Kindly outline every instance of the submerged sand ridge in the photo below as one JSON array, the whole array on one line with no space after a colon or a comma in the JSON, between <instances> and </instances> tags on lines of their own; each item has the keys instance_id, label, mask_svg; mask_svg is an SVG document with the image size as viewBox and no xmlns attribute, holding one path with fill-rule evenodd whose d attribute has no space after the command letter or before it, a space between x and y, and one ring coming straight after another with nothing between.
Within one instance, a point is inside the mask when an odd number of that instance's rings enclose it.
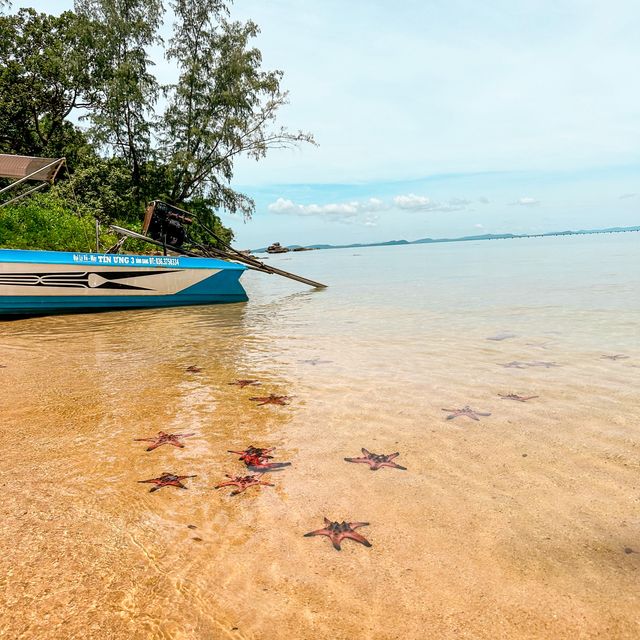
<instances>
[{"instance_id":1,"label":"submerged sand ridge","mask_svg":"<svg viewBox=\"0 0 640 640\"><path fill-rule=\"evenodd\" d=\"M3 324L0 348L3 461L0 477L2 488L0 637L13 638L549 638L637 638L640 634L638 574L640 567L639 407L640 357L629 323L638 306L621 313L569 309L543 305L545 309L480 311L449 319L432 310L377 307L367 298L348 304L340 297L289 294L268 281L249 279L252 301L248 305L36 319ZM293 462L291 467L266 475L273 487L251 487L237 497L213 488L228 474L248 472L231 451L251 446L275 447L275 460ZM323 525L324 520L370 523L360 531L372 545L371 549L347 539L338 553L326 537L302 537ZM378 454L401 453L397 460L406 470L347 463L343 458L359 456L361 447ZM168 486L152 494L140 481L166 473L198 476L185 481L187 491ZM141 439L162 432L192 434L181 449L166 445L148 453ZM248 398L272 393L291 396L290 405L258 406ZM448 419L443 409L467 406L491 416ZM554 361L558 367L504 368L510 362ZM260 379L261 387L228 385L236 379ZM499 397L511 393L539 397L523 403ZM513 336L496 342L486 338L508 330ZM628 359L602 359L605 354L625 354Z\"/></svg>"}]
</instances>

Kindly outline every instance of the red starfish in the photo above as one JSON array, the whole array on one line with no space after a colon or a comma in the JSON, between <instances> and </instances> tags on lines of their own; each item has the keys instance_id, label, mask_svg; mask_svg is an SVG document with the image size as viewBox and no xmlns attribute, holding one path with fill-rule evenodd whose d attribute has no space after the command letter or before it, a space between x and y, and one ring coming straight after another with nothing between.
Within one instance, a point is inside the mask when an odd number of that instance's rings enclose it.
<instances>
[{"instance_id":1,"label":"red starfish","mask_svg":"<svg viewBox=\"0 0 640 640\"><path fill-rule=\"evenodd\" d=\"M159 430L157 437L147 438L138 438L133 440L136 441L151 442L152 444L145 451L151 451L165 444L170 444L179 448L184 448L184 444L180 443L178 439L194 436L194 433L182 434L169 434Z\"/></svg>"},{"instance_id":2,"label":"red starfish","mask_svg":"<svg viewBox=\"0 0 640 640\"><path fill-rule=\"evenodd\" d=\"M275 469L279 469L291 465L291 462L279 463L271 463L266 461L274 457L267 454L274 450L273 448L266 449L250 446L246 451L230 451L228 452L240 455L240 460L244 462L247 467L253 471L264 472Z\"/></svg>"},{"instance_id":3,"label":"red starfish","mask_svg":"<svg viewBox=\"0 0 640 640\"><path fill-rule=\"evenodd\" d=\"M230 385L235 385L240 387L243 388L246 386L257 386L261 384L258 380L254 379L238 379L237 381L227 383Z\"/></svg>"},{"instance_id":4,"label":"red starfish","mask_svg":"<svg viewBox=\"0 0 640 640\"><path fill-rule=\"evenodd\" d=\"M531 399L537 398L540 396L530 396L526 397L511 393L512 394L497 394L503 399L508 399L521 402L525 402Z\"/></svg>"},{"instance_id":5,"label":"red starfish","mask_svg":"<svg viewBox=\"0 0 640 640\"><path fill-rule=\"evenodd\" d=\"M137 481L140 483L152 483L156 485L150 489L150 492L154 492L166 486L173 486L187 490L187 488L181 481L187 478L194 478L198 476L194 475L188 475L178 476L164 471L161 476L157 478L141 481Z\"/></svg>"},{"instance_id":6,"label":"red starfish","mask_svg":"<svg viewBox=\"0 0 640 640\"><path fill-rule=\"evenodd\" d=\"M325 516L324 520L325 524L325 528L317 530L304 534L304 537L321 535L325 535L329 537L335 549L339 551L341 550L340 542L345 538L349 538L369 547L373 546L363 536L355 532L355 529L370 524L365 522L352 522L348 523L344 521L342 523L329 521Z\"/></svg>"},{"instance_id":7,"label":"red starfish","mask_svg":"<svg viewBox=\"0 0 640 640\"><path fill-rule=\"evenodd\" d=\"M389 455L379 454L375 454L370 452L364 448L361 449L364 457L352 458L344 458L345 461L356 463L366 463L370 465L370 470L375 471L384 466L396 468L403 470L407 469L391 461L398 456L398 452Z\"/></svg>"},{"instance_id":8,"label":"red starfish","mask_svg":"<svg viewBox=\"0 0 640 640\"><path fill-rule=\"evenodd\" d=\"M185 369L186 372L195 373L200 373L202 370L202 368L196 365L191 365Z\"/></svg>"},{"instance_id":9,"label":"red starfish","mask_svg":"<svg viewBox=\"0 0 640 640\"><path fill-rule=\"evenodd\" d=\"M278 396L272 393L268 396L262 397L251 397L250 400L258 402L258 406L262 406L268 404L284 405L288 404L289 396Z\"/></svg>"},{"instance_id":10,"label":"red starfish","mask_svg":"<svg viewBox=\"0 0 640 640\"><path fill-rule=\"evenodd\" d=\"M227 486L236 486L239 488L231 492L231 496L237 495L243 492L248 488L255 485L276 486L270 483L261 481L258 476L254 475L240 476L232 476L228 474L224 475L231 480L222 483L214 487L217 489Z\"/></svg>"},{"instance_id":11,"label":"red starfish","mask_svg":"<svg viewBox=\"0 0 640 640\"><path fill-rule=\"evenodd\" d=\"M451 412L451 414L445 419L450 420L459 417L464 416L479 422L479 416L490 416L492 413L486 413L478 412L473 410L467 405L461 409L441 409L444 411Z\"/></svg>"},{"instance_id":12,"label":"red starfish","mask_svg":"<svg viewBox=\"0 0 640 640\"><path fill-rule=\"evenodd\" d=\"M616 354L614 355L602 355L601 358L606 359L614 360L614 361L623 359L627 359L630 357L627 355L620 354Z\"/></svg>"}]
</instances>

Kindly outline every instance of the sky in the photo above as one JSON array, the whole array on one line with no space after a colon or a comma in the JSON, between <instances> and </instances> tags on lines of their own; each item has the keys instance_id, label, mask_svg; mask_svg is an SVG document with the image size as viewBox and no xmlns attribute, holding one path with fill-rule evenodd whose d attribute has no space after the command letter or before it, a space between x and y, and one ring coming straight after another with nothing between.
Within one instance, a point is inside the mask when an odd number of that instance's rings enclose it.
<instances>
[{"instance_id":1,"label":"sky","mask_svg":"<svg viewBox=\"0 0 640 640\"><path fill-rule=\"evenodd\" d=\"M284 71L283 87L289 91L289 104L280 111L279 124L313 133L319 146L304 145L294 150L276 150L259 163L249 159L237 161L233 187L255 198L256 210L250 221L223 213L223 223L233 228L238 246L255 249L279 240L282 244L349 243L509 232L520 233L640 225L640 37L640 3L636 0L395 0L236 0L231 13L236 19L253 19L262 30L255 43L262 51L264 68ZM56 13L72 6L67 0L13 2ZM173 80L174 69L162 62L156 69L162 83Z\"/></svg>"}]
</instances>

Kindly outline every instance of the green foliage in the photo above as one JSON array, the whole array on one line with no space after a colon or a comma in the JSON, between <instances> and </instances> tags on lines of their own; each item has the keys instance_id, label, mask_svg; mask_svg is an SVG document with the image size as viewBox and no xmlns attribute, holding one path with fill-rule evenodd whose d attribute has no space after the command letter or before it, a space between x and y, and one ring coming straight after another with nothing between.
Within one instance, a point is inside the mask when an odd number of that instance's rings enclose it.
<instances>
[{"instance_id":1,"label":"green foliage","mask_svg":"<svg viewBox=\"0 0 640 640\"><path fill-rule=\"evenodd\" d=\"M37 13L32 9L20 9L16 15L0 16L0 152L57 157L68 156L70 160L80 153L79 149L87 144L83 133L67 119L74 110L91 108L95 102L94 87L97 78L96 61L99 57L94 36L87 21L72 12L66 12L58 16Z\"/></svg>"},{"instance_id":2,"label":"green foliage","mask_svg":"<svg viewBox=\"0 0 640 640\"><path fill-rule=\"evenodd\" d=\"M131 173L123 160L116 158L106 160L95 157L86 160L66 181L62 182L55 188L55 192L67 202L73 203L79 214L98 218L104 224L123 222L128 224L140 220L144 209L136 203Z\"/></svg>"},{"instance_id":3,"label":"green foliage","mask_svg":"<svg viewBox=\"0 0 640 640\"><path fill-rule=\"evenodd\" d=\"M74 251L87 251L91 249L95 235L93 219L80 217L68 207L66 201L53 194L43 194L0 209L0 247L18 249L40 249Z\"/></svg>"}]
</instances>

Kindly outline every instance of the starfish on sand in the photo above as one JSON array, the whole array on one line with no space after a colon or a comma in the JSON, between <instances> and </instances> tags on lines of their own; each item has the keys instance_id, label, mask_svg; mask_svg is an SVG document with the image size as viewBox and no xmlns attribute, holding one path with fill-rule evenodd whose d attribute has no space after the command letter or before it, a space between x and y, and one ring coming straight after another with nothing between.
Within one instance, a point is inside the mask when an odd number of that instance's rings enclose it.
<instances>
[{"instance_id":1,"label":"starfish on sand","mask_svg":"<svg viewBox=\"0 0 640 640\"><path fill-rule=\"evenodd\" d=\"M258 402L258 406L261 406L269 404L282 405L287 405L290 398L289 396L279 396L272 393L268 396L260 397L254 397L248 398L252 401Z\"/></svg>"},{"instance_id":2,"label":"starfish on sand","mask_svg":"<svg viewBox=\"0 0 640 640\"><path fill-rule=\"evenodd\" d=\"M403 470L406 470L406 467L401 466L392 461L400 454L398 452L386 455L382 454L375 454L370 452L364 448L361 448L363 457L351 458L344 458L345 461L356 463L364 463L369 464L370 470L374 471L386 466Z\"/></svg>"},{"instance_id":3,"label":"starfish on sand","mask_svg":"<svg viewBox=\"0 0 640 640\"><path fill-rule=\"evenodd\" d=\"M624 359L628 359L629 357L628 355L620 354L615 354L613 355L602 355L601 358L615 361Z\"/></svg>"},{"instance_id":4,"label":"starfish on sand","mask_svg":"<svg viewBox=\"0 0 640 640\"><path fill-rule=\"evenodd\" d=\"M193 373L200 373L202 370L202 368L196 365L191 365L185 369L186 372Z\"/></svg>"},{"instance_id":5,"label":"starfish on sand","mask_svg":"<svg viewBox=\"0 0 640 640\"><path fill-rule=\"evenodd\" d=\"M495 335L487 337L486 339L492 341L501 341L512 338L516 337L516 334L515 334L508 332L502 332Z\"/></svg>"},{"instance_id":6,"label":"starfish on sand","mask_svg":"<svg viewBox=\"0 0 640 640\"><path fill-rule=\"evenodd\" d=\"M224 474L230 481L223 482L214 487L217 489L228 486L236 486L239 488L231 492L231 496L237 495L243 492L249 487L258 485L275 486L273 484L260 480L260 476L253 475L241 476L232 476L228 474Z\"/></svg>"},{"instance_id":7,"label":"starfish on sand","mask_svg":"<svg viewBox=\"0 0 640 640\"><path fill-rule=\"evenodd\" d=\"M543 367L548 368L560 366L557 363L544 361L537 361L527 362L513 361L511 362L502 364L503 367L508 368L514 368L523 369L527 367Z\"/></svg>"},{"instance_id":8,"label":"starfish on sand","mask_svg":"<svg viewBox=\"0 0 640 640\"><path fill-rule=\"evenodd\" d=\"M246 386L257 386L261 384L257 379L239 379L232 382L227 383L230 385L234 385L243 388Z\"/></svg>"},{"instance_id":9,"label":"starfish on sand","mask_svg":"<svg viewBox=\"0 0 640 640\"><path fill-rule=\"evenodd\" d=\"M264 472L276 469L281 469L292 464L289 462L280 463L272 462L267 462L274 457L268 454L275 449L273 448L266 449L251 446L243 451L234 451L230 450L227 452L236 454L240 456L240 460L245 463L246 466L253 471Z\"/></svg>"},{"instance_id":10,"label":"starfish on sand","mask_svg":"<svg viewBox=\"0 0 640 640\"><path fill-rule=\"evenodd\" d=\"M511 362L502 364L503 367L508 368L516 368L523 369L526 367L526 363L518 361L513 361Z\"/></svg>"},{"instance_id":11,"label":"starfish on sand","mask_svg":"<svg viewBox=\"0 0 640 640\"><path fill-rule=\"evenodd\" d=\"M342 550L340 544L343 539L348 538L360 543L368 547L373 546L363 536L355 532L355 529L370 524L365 522L333 522L325 517L324 519L325 527L305 534L304 537L308 537L322 535L329 537L335 549L339 551Z\"/></svg>"},{"instance_id":12,"label":"starfish on sand","mask_svg":"<svg viewBox=\"0 0 640 640\"><path fill-rule=\"evenodd\" d=\"M492 415L489 413L485 413L476 411L472 409L467 405L460 409L441 409L444 411L450 412L446 419L450 420L454 419L458 417L467 417L473 420L478 421L480 416L484 417Z\"/></svg>"},{"instance_id":13,"label":"starfish on sand","mask_svg":"<svg viewBox=\"0 0 640 640\"><path fill-rule=\"evenodd\" d=\"M151 451L165 444L169 444L179 448L184 448L184 444L179 441L182 438L190 437L195 435L194 433L182 434L170 434L159 430L157 437L145 438L137 438L133 441L151 442L152 444L147 447L146 451Z\"/></svg>"},{"instance_id":14,"label":"starfish on sand","mask_svg":"<svg viewBox=\"0 0 640 640\"><path fill-rule=\"evenodd\" d=\"M181 481L188 478L194 478L198 476L194 475L183 475L181 476L172 474L164 471L160 477L148 480L138 481L140 483L152 483L156 485L150 489L150 492L154 492L166 486L174 486L186 490L187 488Z\"/></svg>"},{"instance_id":15,"label":"starfish on sand","mask_svg":"<svg viewBox=\"0 0 640 640\"><path fill-rule=\"evenodd\" d=\"M522 396L512 393L508 394L497 394L503 399L507 399L521 402L525 402L532 399L540 397L538 396L527 396L529 397Z\"/></svg>"}]
</instances>

